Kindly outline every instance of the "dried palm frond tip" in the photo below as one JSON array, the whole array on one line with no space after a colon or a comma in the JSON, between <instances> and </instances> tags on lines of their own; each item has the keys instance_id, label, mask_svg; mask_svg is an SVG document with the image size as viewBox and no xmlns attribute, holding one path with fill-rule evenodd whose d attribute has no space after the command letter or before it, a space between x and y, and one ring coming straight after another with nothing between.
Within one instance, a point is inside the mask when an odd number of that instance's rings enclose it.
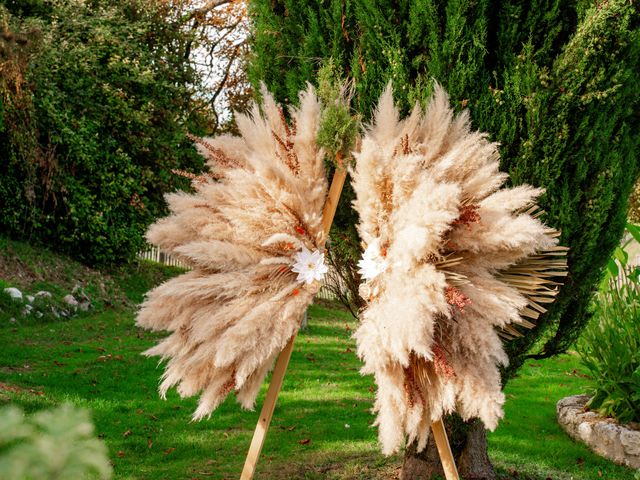
<instances>
[{"instance_id":1,"label":"dried palm frond tip","mask_svg":"<svg viewBox=\"0 0 640 480\"><path fill-rule=\"evenodd\" d=\"M171 214L150 227L147 236L149 241L191 267L191 271L165 283L149 293L137 317L137 325L154 330L171 332L169 336L144 354L159 356L168 361L160 387L161 395L174 385L183 398L201 393L194 419L209 415L233 390L243 407L252 408L262 381L277 355L298 329L302 315L312 301L317 285L311 282L302 284L292 270L296 253L321 249L325 235L320 224L327 188L322 151L316 143L321 107L312 88L300 95L300 108L290 110L291 125L269 94L264 90L262 112L256 104L249 115L236 115L240 137L224 136L196 141L212 173L192 177L195 194L180 192L166 195Z\"/></svg>"},{"instance_id":2,"label":"dried palm frond tip","mask_svg":"<svg viewBox=\"0 0 640 480\"><path fill-rule=\"evenodd\" d=\"M425 111L416 106L410 116L401 121L394 105L390 87L383 93L373 120L364 137L352 177L356 198L354 205L359 214L358 230L366 248L363 259L361 294L368 302L360 317L361 323L355 334L359 355L364 361L363 373L374 373L378 388L375 407L380 441L386 455L398 450L404 441L418 440L419 450L426 446L430 423L455 410L465 419L479 417L490 430L496 427L504 402L498 366L508 362L500 336L518 336L518 327L532 327L530 320L545 311L541 304L552 302L559 289L556 278L566 274L566 249L557 245L557 232L545 226L535 213L535 201L543 190L526 185L501 189L508 175L499 171L498 145L489 142L484 134L471 131L467 112L455 116L445 92L438 85Z\"/></svg>"}]
</instances>

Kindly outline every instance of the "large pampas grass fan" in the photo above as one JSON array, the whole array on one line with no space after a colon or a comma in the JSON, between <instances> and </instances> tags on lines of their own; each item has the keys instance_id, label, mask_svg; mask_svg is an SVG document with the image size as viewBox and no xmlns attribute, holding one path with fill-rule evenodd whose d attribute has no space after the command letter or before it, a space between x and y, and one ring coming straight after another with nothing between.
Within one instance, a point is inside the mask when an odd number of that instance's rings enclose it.
<instances>
[{"instance_id":1,"label":"large pampas grass fan","mask_svg":"<svg viewBox=\"0 0 640 480\"><path fill-rule=\"evenodd\" d=\"M318 288L318 282L301 281L292 268L300 251L318 251L326 241L321 222L327 187L323 151L316 144L321 108L313 89L300 94L300 108L290 110L291 123L265 90L261 110L256 104L250 114L236 116L240 137L226 136L197 140L211 173L193 178L194 193L174 193L166 196L172 214L151 226L147 234L148 240L189 266L191 271L167 282L148 293L137 318L137 324L145 328L172 332L167 338L145 353L169 360L159 389L163 396L174 385L181 396L190 396L202 392L194 418L199 419L209 414L233 391L243 407L252 408L263 379L280 351L297 331L302 317ZM323 259L318 254L312 261Z\"/></svg>"},{"instance_id":2,"label":"large pampas grass fan","mask_svg":"<svg viewBox=\"0 0 640 480\"><path fill-rule=\"evenodd\" d=\"M374 374L378 389L375 405L380 442L386 455L396 451L406 440L416 440L420 451L427 443L430 423L455 410L465 419L479 417L489 429L494 429L502 415L503 396L498 366L508 363L501 341L520 335L520 328L529 328L559 290L554 277L566 275L566 249L557 245L558 232L541 223L535 201L544 191L526 185L504 189L508 175L499 171L498 146L481 133L471 131L467 112L455 116L445 91L437 85L425 112L418 106L402 122L394 105L390 87L383 93L371 124L364 136L352 175L356 199L353 204L360 217L358 229L366 251L360 264L363 280L360 291L367 303L360 315L360 325L355 334L359 355L364 361L363 373Z\"/></svg>"}]
</instances>

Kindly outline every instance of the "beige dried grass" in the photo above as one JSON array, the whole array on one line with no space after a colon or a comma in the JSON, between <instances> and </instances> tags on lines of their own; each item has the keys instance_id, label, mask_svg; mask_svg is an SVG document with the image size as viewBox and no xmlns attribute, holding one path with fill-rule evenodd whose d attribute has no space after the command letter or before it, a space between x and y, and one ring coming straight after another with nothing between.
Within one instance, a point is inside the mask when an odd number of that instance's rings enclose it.
<instances>
[{"instance_id":1,"label":"beige dried grass","mask_svg":"<svg viewBox=\"0 0 640 480\"><path fill-rule=\"evenodd\" d=\"M321 107L313 89L309 87L300 97L300 108L290 110L290 125L269 93L264 90L261 110L256 103L249 115L236 115L240 137L226 136L196 140L200 151L206 157L210 173L192 177L195 193L178 192L166 195L171 214L152 225L146 235L149 241L191 267L191 271L171 280L149 292L137 316L137 325L153 330L171 332L169 336L144 354L159 356L167 362L160 387L161 396L174 386L183 398L201 393L194 419L206 417L233 391L244 408L253 408L256 395L275 358L298 329L303 313L312 301L318 285L302 286L291 269L294 254L303 247L312 250L320 249L325 240L321 222L327 188L323 152L316 143Z\"/></svg>"},{"instance_id":2,"label":"beige dried grass","mask_svg":"<svg viewBox=\"0 0 640 480\"><path fill-rule=\"evenodd\" d=\"M527 185L504 189L508 175L499 171L498 145L487 140L485 134L471 131L468 112L455 116L445 91L437 85L425 112L417 105L408 118L401 120L389 86L381 97L373 120L364 137L352 176L357 199L353 203L360 216L358 230L365 246L380 245L380 255L388 265L382 273L361 285L361 294L368 302L360 316L361 324L355 333L359 355L364 361L363 373L373 374L378 386L375 407L383 453L395 453L405 441L417 440L420 450L426 445L430 423L455 410L465 419L479 417L489 429L495 428L503 413L504 400L498 367L508 361L500 338L520 335L518 327L529 328L544 309L541 304L552 302L560 284L555 279L566 274L566 249L557 245L557 233L540 222L535 200L544 191Z\"/></svg>"}]
</instances>

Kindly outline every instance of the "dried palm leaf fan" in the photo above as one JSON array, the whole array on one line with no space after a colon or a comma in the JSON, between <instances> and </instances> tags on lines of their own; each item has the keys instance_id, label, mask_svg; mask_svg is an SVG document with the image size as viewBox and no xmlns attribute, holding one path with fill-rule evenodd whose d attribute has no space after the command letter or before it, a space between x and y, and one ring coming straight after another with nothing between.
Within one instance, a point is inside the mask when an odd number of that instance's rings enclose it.
<instances>
[{"instance_id":1,"label":"dried palm leaf fan","mask_svg":"<svg viewBox=\"0 0 640 480\"><path fill-rule=\"evenodd\" d=\"M192 270L161 285L149 293L137 317L137 325L150 329L172 333L145 354L159 356L168 361L160 388L161 395L174 385L183 398L202 392L194 418L210 415L232 390L243 407L251 408L264 377L278 354L298 329L301 318L317 290L318 280L326 270L320 250L326 238L321 223L327 189L323 150L316 144L321 108L313 90L310 86L300 97L300 108L290 110L290 125L271 96L264 90L262 111L256 104L250 114L236 116L240 137L224 136L199 140L200 151L206 158L212 173L193 178L194 193L174 193L166 196L172 214L150 227L147 236L149 241L189 265Z\"/></svg>"},{"instance_id":2,"label":"dried palm leaf fan","mask_svg":"<svg viewBox=\"0 0 640 480\"><path fill-rule=\"evenodd\" d=\"M361 294L367 301L356 334L359 355L364 361L363 373L374 373L378 388L375 406L380 441L386 455L398 450L405 439L418 441L419 450L427 444L430 423L455 410L465 419L478 417L492 430L502 416L503 396L498 366L508 363L500 338L520 335L518 327L531 327L539 314L545 311L541 304L552 302L559 284L553 279L566 274L566 248L557 245L558 232L545 226L538 218L534 201L544 191L526 185L504 189L507 174L500 172L498 148L481 133L471 131L467 112L454 116L447 94L438 85L424 113L417 105L409 117L401 121L389 86L380 99L375 116L363 139L352 177L357 198L353 203L360 216L358 230L366 249L361 262Z\"/></svg>"}]
</instances>

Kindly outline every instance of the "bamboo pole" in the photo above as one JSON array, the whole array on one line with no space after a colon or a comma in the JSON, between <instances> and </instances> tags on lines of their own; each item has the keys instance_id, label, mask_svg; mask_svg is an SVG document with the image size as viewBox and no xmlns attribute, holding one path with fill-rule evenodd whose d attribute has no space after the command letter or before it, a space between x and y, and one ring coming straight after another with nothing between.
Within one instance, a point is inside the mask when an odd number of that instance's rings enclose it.
<instances>
[{"instance_id":1,"label":"bamboo pole","mask_svg":"<svg viewBox=\"0 0 640 480\"><path fill-rule=\"evenodd\" d=\"M258 460L270 425L278 395L289 363L297 332L288 342L276 361L268 391L255 429L240 479L249 480L253 478ZM328 237L330 229L347 175L346 169L342 167L342 159L339 153L336 160L337 166L323 210L322 225L325 242Z\"/></svg>"},{"instance_id":2,"label":"bamboo pole","mask_svg":"<svg viewBox=\"0 0 640 480\"><path fill-rule=\"evenodd\" d=\"M441 462L447 480L459 480L459 475L456 467L455 462L450 446L442 418L437 421L433 422L431 426Z\"/></svg>"}]
</instances>

